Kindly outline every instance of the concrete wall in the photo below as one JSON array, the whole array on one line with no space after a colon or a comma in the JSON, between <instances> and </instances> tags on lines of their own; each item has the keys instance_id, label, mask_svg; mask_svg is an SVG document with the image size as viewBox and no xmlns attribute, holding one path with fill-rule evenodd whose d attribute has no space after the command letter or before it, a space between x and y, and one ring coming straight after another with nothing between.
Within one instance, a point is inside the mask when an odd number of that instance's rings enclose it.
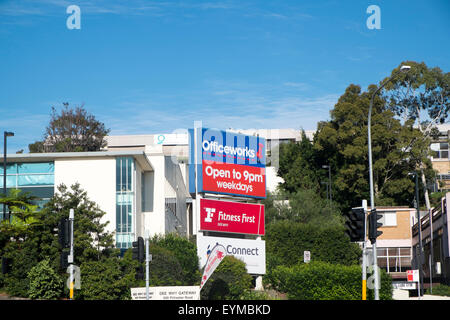
<instances>
[{"instance_id":1,"label":"concrete wall","mask_svg":"<svg viewBox=\"0 0 450 320\"><path fill-rule=\"evenodd\" d=\"M95 202L99 205L100 209L106 212L106 215L103 217L102 222L109 221L106 230L110 232L114 231L116 226L116 175L115 171L116 165L116 161L114 157L104 157L100 158L91 158L79 159L81 158L55 160L55 194L57 191L57 187L63 182L68 188L73 184L78 182L83 190L85 190L90 200Z\"/></svg>"}]
</instances>

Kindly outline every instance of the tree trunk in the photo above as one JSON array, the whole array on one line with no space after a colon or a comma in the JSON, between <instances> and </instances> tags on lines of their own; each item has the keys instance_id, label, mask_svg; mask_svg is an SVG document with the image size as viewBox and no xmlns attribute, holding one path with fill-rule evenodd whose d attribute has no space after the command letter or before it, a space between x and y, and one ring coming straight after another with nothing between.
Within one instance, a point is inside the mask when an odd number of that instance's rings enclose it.
<instances>
[{"instance_id":1,"label":"tree trunk","mask_svg":"<svg viewBox=\"0 0 450 320\"><path fill-rule=\"evenodd\" d=\"M425 202L427 210L428 212L430 209L430 203L428 191L426 183L426 180L423 168L422 169L422 165L420 169L421 175L421 177L422 183L424 187L424 194Z\"/></svg>"}]
</instances>

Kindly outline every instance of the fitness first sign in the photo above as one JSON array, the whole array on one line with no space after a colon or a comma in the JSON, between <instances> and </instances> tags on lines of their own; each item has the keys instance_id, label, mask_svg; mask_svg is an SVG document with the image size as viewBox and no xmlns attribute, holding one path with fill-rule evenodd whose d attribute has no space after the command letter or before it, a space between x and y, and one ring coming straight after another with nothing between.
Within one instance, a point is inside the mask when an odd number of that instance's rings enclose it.
<instances>
[{"instance_id":1,"label":"fitness first sign","mask_svg":"<svg viewBox=\"0 0 450 320\"><path fill-rule=\"evenodd\" d=\"M265 231L264 205L243 203L227 201L221 201L209 199L200 199L200 231L210 231L259 235L264 235Z\"/></svg>"},{"instance_id":2,"label":"fitness first sign","mask_svg":"<svg viewBox=\"0 0 450 320\"><path fill-rule=\"evenodd\" d=\"M195 180L197 178L198 193L204 192L256 198L266 198L266 176L265 169L266 163L265 148L266 142L264 138L205 128L189 129L190 160L189 183L189 191L194 194L196 190Z\"/></svg>"},{"instance_id":3,"label":"fitness first sign","mask_svg":"<svg viewBox=\"0 0 450 320\"><path fill-rule=\"evenodd\" d=\"M203 236L200 232L197 235L197 251L200 261L200 266L202 267L206 264L209 253L216 244L222 245L225 249L227 255L231 255L241 260L246 264L247 272L251 274L265 274L266 270L265 251L265 241L261 240L242 239L219 237Z\"/></svg>"}]
</instances>

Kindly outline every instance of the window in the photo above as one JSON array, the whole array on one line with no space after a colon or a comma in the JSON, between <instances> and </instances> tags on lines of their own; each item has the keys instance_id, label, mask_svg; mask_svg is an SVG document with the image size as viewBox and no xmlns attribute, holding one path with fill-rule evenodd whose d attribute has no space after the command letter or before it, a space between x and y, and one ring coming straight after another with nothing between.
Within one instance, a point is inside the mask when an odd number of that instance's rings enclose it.
<instances>
[{"instance_id":1,"label":"window","mask_svg":"<svg viewBox=\"0 0 450 320\"><path fill-rule=\"evenodd\" d=\"M134 159L131 157L118 157L116 160L116 245L118 248L125 249L131 247L131 244L134 239L133 228L133 219L134 205L133 201L134 197L133 179L134 169Z\"/></svg>"},{"instance_id":2,"label":"window","mask_svg":"<svg viewBox=\"0 0 450 320\"><path fill-rule=\"evenodd\" d=\"M42 208L54 194L54 162L34 162L32 163L8 163L6 169L6 185L7 189L14 188L20 189L23 192L30 192L31 195L40 198L32 201L33 204L38 205L38 208ZM3 166L0 166L0 188L3 189ZM3 214L3 206L0 206L0 218Z\"/></svg>"},{"instance_id":3,"label":"window","mask_svg":"<svg viewBox=\"0 0 450 320\"><path fill-rule=\"evenodd\" d=\"M449 144L446 142L442 142L438 143L432 143L430 146L431 150L434 151L433 158L442 159L449 159Z\"/></svg>"},{"instance_id":4,"label":"window","mask_svg":"<svg viewBox=\"0 0 450 320\"><path fill-rule=\"evenodd\" d=\"M388 273L393 272L404 272L411 268L411 248L407 247L392 247L388 248L377 248L377 263L380 268L384 268Z\"/></svg>"},{"instance_id":5,"label":"window","mask_svg":"<svg viewBox=\"0 0 450 320\"><path fill-rule=\"evenodd\" d=\"M393 213L384 213L383 216L382 222L384 227L395 226L397 226L397 221L396 216L397 216L395 212Z\"/></svg>"}]
</instances>

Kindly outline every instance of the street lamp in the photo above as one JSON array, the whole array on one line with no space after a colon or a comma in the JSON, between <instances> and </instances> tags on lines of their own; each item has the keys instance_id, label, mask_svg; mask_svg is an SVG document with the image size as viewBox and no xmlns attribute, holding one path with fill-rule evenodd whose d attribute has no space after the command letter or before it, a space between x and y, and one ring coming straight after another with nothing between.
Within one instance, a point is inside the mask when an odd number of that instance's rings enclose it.
<instances>
[{"instance_id":1,"label":"street lamp","mask_svg":"<svg viewBox=\"0 0 450 320\"><path fill-rule=\"evenodd\" d=\"M3 191L5 198L6 196L6 173L7 147L7 137L11 137L15 135L13 134L15 133L11 132L4 131L4 148L3 175ZM6 205L7 204L3 203L3 219L5 219L6 215Z\"/></svg>"},{"instance_id":2,"label":"street lamp","mask_svg":"<svg viewBox=\"0 0 450 320\"><path fill-rule=\"evenodd\" d=\"M388 79L384 82L381 85L372 95L370 102L368 116L368 147L369 169L370 196L370 205L372 211L375 208L374 197L372 158L371 135L371 116L374 98L377 93L389 82L397 75L402 72L407 72L412 67L404 65L400 67L400 69L396 72ZM374 274L375 280L374 284L375 286L375 300L379 300L379 287L380 287L379 283L377 261L377 252L376 239L373 244L374 268Z\"/></svg>"},{"instance_id":3,"label":"street lamp","mask_svg":"<svg viewBox=\"0 0 450 320\"><path fill-rule=\"evenodd\" d=\"M329 173L329 187L330 193L329 191L330 199L330 206L332 203L332 191L331 187L332 189L331 182L331 165L322 165L322 168L326 169L327 167L329 170L328 169Z\"/></svg>"},{"instance_id":4,"label":"street lamp","mask_svg":"<svg viewBox=\"0 0 450 320\"><path fill-rule=\"evenodd\" d=\"M418 236L419 252L417 260L418 261L419 273L419 277L420 289L419 294L423 296L423 280L422 259L423 253L422 242L421 227L421 223L419 201L419 195L418 176L417 172L408 173L408 175L416 177L415 178L415 192L416 194L415 199L415 203L416 211L418 222ZM431 217L430 215L430 219L431 221Z\"/></svg>"}]
</instances>

